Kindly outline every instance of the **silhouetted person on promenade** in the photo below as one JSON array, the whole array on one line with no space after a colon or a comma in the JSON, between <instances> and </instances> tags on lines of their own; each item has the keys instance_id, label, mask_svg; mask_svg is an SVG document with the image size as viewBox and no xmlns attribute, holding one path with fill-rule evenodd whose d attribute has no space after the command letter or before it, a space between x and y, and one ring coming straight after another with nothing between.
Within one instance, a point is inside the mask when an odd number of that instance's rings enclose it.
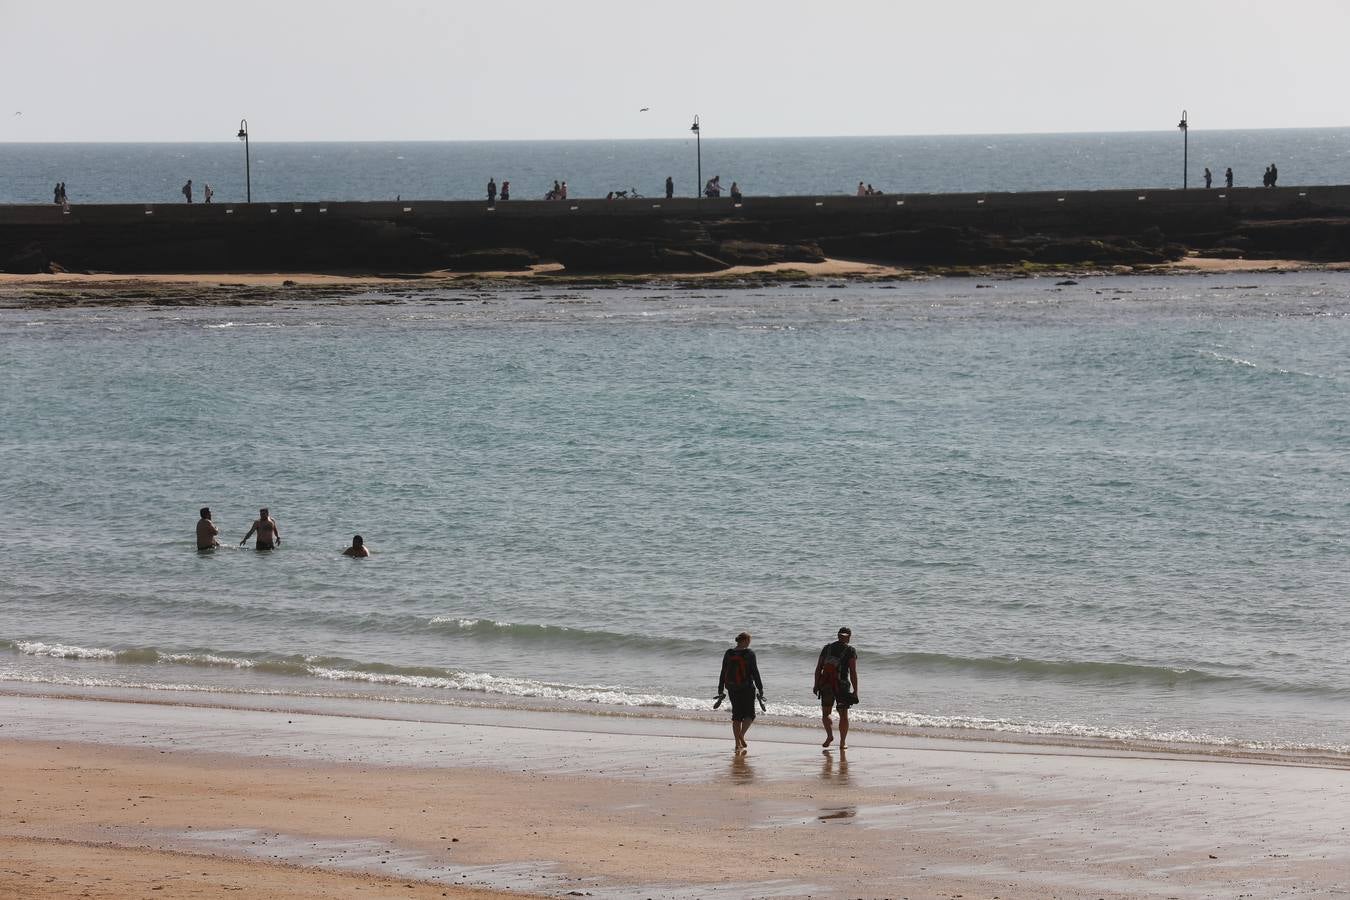
<instances>
[{"instance_id":1,"label":"silhouetted person on promenade","mask_svg":"<svg viewBox=\"0 0 1350 900\"><path fill-rule=\"evenodd\" d=\"M508 201L510 197L510 181L503 181L501 186L500 197L501 201Z\"/></svg>"},{"instance_id":2,"label":"silhouetted person on promenade","mask_svg":"<svg viewBox=\"0 0 1350 900\"><path fill-rule=\"evenodd\" d=\"M62 198L63 184L58 182L54 187L53 199L53 203L59 205L62 203Z\"/></svg>"},{"instance_id":3,"label":"silhouetted person on promenade","mask_svg":"<svg viewBox=\"0 0 1350 900\"><path fill-rule=\"evenodd\" d=\"M209 184L203 184L203 202L208 204L211 203L214 195L214 191Z\"/></svg>"},{"instance_id":4,"label":"silhouetted person on promenade","mask_svg":"<svg viewBox=\"0 0 1350 900\"><path fill-rule=\"evenodd\" d=\"M1226 187L1230 189L1233 187L1234 179L1232 168L1228 167L1225 173Z\"/></svg>"},{"instance_id":5,"label":"silhouetted person on promenade","mask_svg":"<svg viewBox=\"0 0 1350 900\"><path fill-rule=\"evenodd\" d=\"M672 199L674 192L674 184L672 176L668 176L665 182L665 195L666 199Z\"/></svg>"},{"instance_id":6,"label":"silhouetted person on promenade","mask_svg":"<svg viewBox=\"0 0 1350 900\"><path fill-rule=\"evenodd\" d=\"M1270 165L1270 187L1277 187L1278 171L1276 165L1272 162Z\"/></svg>"},{"instance_id":7,"label":"silhouetted person on promenade","mask_svg":"<svg viewBox=\"0 0 1350 900\"><path fill-rule=\"evenodd\" d=\"M181 189L181 192L185 198L187 203L191 204L193 202L192 197L192 182L190 178Z\"/></svg>"},{"instance_id":8,"label":"silhouetted person on promenade","mask_svg":"<svg viewBox=\"0 0 1350 900\"><path fill-rule=\"evenodd\" d=\"M1208 189L1212 187L1212 174L1210 169L1207 166L1204 170L1204 174L1205 188Z\"/></svg>"},{"instance_id":9,"label":"silhouetted person on promenade","mask_svg":"<svg viewBox=\"0 0 1350 900\"><path fill-rule=\"evenodd\" d=\"M730 197L733 202L740 202L742 198L742 194L736 181L733 181L730 188Z\"/></svg>"},{"instance_id":10,"label":"silhouetted person on promenade","mask_svg":"<svg viewBox=\"0 0 1350 900\"><path fill-rule=\"evenodd\" d=\"M497 197L497 186L494 179L490 178L487 187L487 196L489 205L494 205Z\"/></svg>"}]
</instances>

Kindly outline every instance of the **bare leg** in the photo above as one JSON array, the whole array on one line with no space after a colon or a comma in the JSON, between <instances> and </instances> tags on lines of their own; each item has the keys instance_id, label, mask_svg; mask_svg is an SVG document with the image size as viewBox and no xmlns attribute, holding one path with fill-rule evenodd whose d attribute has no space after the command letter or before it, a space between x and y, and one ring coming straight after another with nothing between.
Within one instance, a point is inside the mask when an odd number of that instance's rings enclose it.
<instances>
[{"instance_id":1,"label":"bare leg","mask_svg":"<svg viewBox=\"0 0 1350 900\"><path fill-rule=\"evenodd\" d=\"M738 753L743 744L743 724L738 720L732 720L732 726L733 734L735 741L735 747Z\"/></svg>"},{"instance_id":2,"label":"bare leg","mask_svg":"<svg viewBox=\"0 0 1350 900\"><path fill-rule=\"evenodd\" d=\"M834 739L833 728L831 717L832 703L825 703L822 708L822 722L827 735L825 740L821 746L828 747L832 744Z\"/></svg>"},{"instance_id":3,"label":"bare leg","mask_svg":"<svg viewBox=\"0 0 1350 900\"><path fill-rule=\"evenodd\" d=\"M848 714L847 707L839 707L839 727L840 739L839 748L842 752L846 747L846 743L849 726Z\"/></svg>"},{"instance_id":4,"label":"bare leg","mask_svg":"<svg viewBox=\"0 0 1350 900\"><path fill-rule=\"evenodd\" d=\"M741 722L741 735L740 744L743 751L745 751L748 747L748 743L745 736L753 723L753 719L749 719Z\"/></svg>"}]
</instances>

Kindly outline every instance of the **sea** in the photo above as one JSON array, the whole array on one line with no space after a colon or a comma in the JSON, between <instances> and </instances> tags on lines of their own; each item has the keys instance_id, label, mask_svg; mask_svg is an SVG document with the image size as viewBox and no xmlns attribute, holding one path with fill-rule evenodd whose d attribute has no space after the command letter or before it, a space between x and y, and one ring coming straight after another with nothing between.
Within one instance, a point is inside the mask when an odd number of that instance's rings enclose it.
<instances>
[{"instance_id":1,"label":"sea","mask_svg":"<svg viewBox=\"0 0 1350 900\"><path fill-rule=\"evenodd\" d=\"M811 677L819 650L847 625L860 658L855 745L870 731L1036 740L1162 742L1209 752L1274 751L1350 755L1350 492L1350 273L943 279L881 282L787 281L737 288L696 281L605 286L516 283L306 294L248 306L12 307L0 312L0 691L109 692L173 703L237 701L278 707L332 697L412 719L446 707L558 708L614 716L711 716L721 655L742 629L753 635L772 721L819 728ZM261 506L278 519L283 546L267 553L238 545ZM193 532L199 506L212 508L223 546L198 553ZM216 149L127 148L134 154L214 156ZM374 552L362 561L339 554L359 532ZM368 196L386 188L365 183L344 193Z\"/></svg>"},{"instance_id":2,"label":"sea","mask_svg":"<svg viewBox=\"0 0 1350 900\"><path fill-rule=\"evenodd\" d=\"M691 135L664 140L460 142L268 143L265 123L252 122L248 147L233 139L235 128L224 128L220 142L172 144L0 144L0 203L51 203L55 184L64 181L71 203L182 203L181 187L191 178L198 203L207 183L221 202L262 201L415 200L470 200L484 198L488 180L510 181L514 199L543 199L555 181L567 181L570 198L603 197L613 191L663 196L666 176L672 178L677 196L696 196L699 182L719 175L725 189L735 180L746 196L855 194L859 181L887 193L922 193L1167 188L1202 186L1206 166L1219 186L1231 166L1237 186L1260 186L1266 166L1276 164L1281 186L1350 183L1350 128L1211 131L1200 129L1098 134L719 139L714 122L704 121L700 140Z\"/></svg>"}]
</instances>

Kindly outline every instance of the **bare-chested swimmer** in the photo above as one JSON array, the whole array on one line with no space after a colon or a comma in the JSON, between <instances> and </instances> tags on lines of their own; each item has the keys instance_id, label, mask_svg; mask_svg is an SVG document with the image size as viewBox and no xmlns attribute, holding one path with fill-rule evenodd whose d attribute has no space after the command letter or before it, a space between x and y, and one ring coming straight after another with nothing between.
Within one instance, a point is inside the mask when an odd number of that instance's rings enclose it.
<instances>
[{"instance_id":1,"label":"bare-chested swimmer","mask_svg":"<svg viewBox=\"0 0 1350 900\"><path fill-rule=\"evenodd\" d=\"M249 531L240 542L240 546L244 545L250 536L257 534L255 549L260 551L273 549L281 544L281 538L276 520L270 516L268 508L260 508L258 519L253 522Z\"/></svg>"},{"instance_id":2,"label":"bare-chested swimmer","mask_svg":"<svg viewBox=\"0 0 1350 900\"><path fill-rule=\"evenodd\" d=\"M342 555L351 557L364 558L371 556L370 551L364 544L363 538L360 534L353 536L352 545L342 551Z\"/></svg>"},{"instance_id":3,"label":"bare-chested swimmer","mask_svg":"<svg viewBox=\"0 0 1350 900\"><path fill-rule=\"evenodd\" d=\"M212 514L209 507L204 507L200 509L200 517L196 527L196 535L197 547L199 551L211 550L220 546L217 537L219 530L212 521Z\"/></svg>"}]
</instances>

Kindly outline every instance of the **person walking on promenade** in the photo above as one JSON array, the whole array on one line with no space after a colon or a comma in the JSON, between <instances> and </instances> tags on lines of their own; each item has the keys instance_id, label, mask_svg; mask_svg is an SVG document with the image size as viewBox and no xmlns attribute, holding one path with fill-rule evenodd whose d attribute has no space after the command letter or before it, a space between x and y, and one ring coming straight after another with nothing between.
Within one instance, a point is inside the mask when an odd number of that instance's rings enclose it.
<instances>
[{"instance_id":1,"label":"person walking on promenade","mask_svg":"<svg viewBox=\"0 0 1350 900\"><path fill-rule=\"evenodd\" d=\"M214 550L220 546L217 538L219 531L212 521L212 514L209 507L202 507L199 512L200 517L196 526L196 542L198 551Z\"/></svg>"},{"instance_id":2,"label":"person walking on promenade","mask_svg":"<svg viewBox=\"0 0 1350 900\"><path fill-rule=\"evenodd\" d=\"M1233 172L1230 166L1226 169L1225 176L1226 186L1229 190L1233 187L1234 179Z\"/></svg>"},{"instance_id":3,"label":"person walking on promenade","mask_svg":"<svg viewBox=\"0 0 1350 900\"><path fill-rule=\"evenodd\" d=\"M560 191L560 195L559 199L564 200L568 200L568 190L567 183L564 179L561 184Z\"/></svg>"},{"instance_id":4,"label":"person walking on promenade","mask_svg":"<svg viewBox=\"0 0 1350 900\"><path fill-rule=\"evenodd\" d=\"M258 519L253 522L249 531L240 542L240 546L244 545L249 537L257 533L255 549L260 551L273 549L279 547L281 540L278 523L270 515L268 508L260 508Z\"/></svg>"},{"instance_id":5,"label":"person walking on promenade","mask_svg":"<svg viewBox=\"0 0 1350 900\"><path fill-rule=\"evenodd\" d=\"M487 185L487 193L488 203L490 206L495 204L497 193L497 186L494 178L491 177Z\"/></svg>"},{"instance_id":6,"label":"person walking on promenade","mask_svg":"<svg viewBox=\"0 0 1350 900\"><path fill-rule=\"evenodd\" d=\"M214 195L214 191L209 184L203 184L203 203L210 204Z\"/></svg>"},{"instance_id":7,"label":"person walking on promenade","mask_svg":"<svg viewBox=\"0 0 1350 900\"><path fill-rule=\"evenodd\" d=\"M736 181L733 181L729 191L731 200L735 203L739 203L742 198L742 194Z\"/></svg>"},{"instance_id":8,"label":"person walking on promenade","mask_svg":"<svg viewBox=\"0 0 1350 900\"><path fill-rule=\"evenodd\" d=\"M54 187L53 198L53 203L57 205L61 205L63 201L62 199L63 189L63 183L58 182Z\"/></svg>"},{"instance_id":9,"label":"person walking on promenade","mask_svg":"<svg viewBox=\"0 0 1350 900\"><path fill-rule=\"evenodd\" d=\"M856 192L856 196L862 197L867 195L867 193L864 182L861 180L858 184Z\"/></svg>"},{"instance_id":10,"label":"person walking on promenade","mask_svg":"<svg viewBox=\"0 0 1350 900\"><path fill-rule=\"evenodd\" d=\"M1210 169L1207 166L1204 170L1204 174L1205 188L1208 189L1212 187L1212 174Z\"/></svg>"},{"instance_id":11,"label":"person walking on promenade","mask_svg":"<svg viewBox=\"0 0 1350 900\"><path fill-rule=\"evenodd\" d=\"M748 746L744 736L755 720L755 707L757 696L762 702L763 686L754 652L748 648L752 637L748 632L743 632L735 637L736 646L724 652L718 686L718 705L730 694L733 735L735 739L735 752L739 754L747 752Z\"/></svg>"},{"instance_id":12,"label":"person walking on promenade","mask_svg":"<svg viewBox=\"0 0 1350 900\"><path fill-rule=\"evenodd\" d=\"M832 707L837 708L839 716L839 750L845 750L849 727L848 712L849 707L858 703L857 653L851 646L851 628L841 627L838 632L836 641L826 645L820 653L815 671L813 691L822 702L822 720L827 735L822 747L829 747L834 739L831 717Z\"/></svg>"},{"instance_id":13,"label":"person walking on promenade","mask_svg":"<svg viewBox=\"0 0 1350 900\"><path fill-rule=\"evenodd\" d=\"M674 191L674 186L673 177L668 176L665 181L665 195L666 199L673 199Z\"/></svg>"},{"instance_id":14,"label":"person walking on promenade","mask_svg":"<svg viewBox=\"0 0 1350 900\"><path fill-rule=\"evenodd\" d=\"M192 197L192 182L190 178L181 189L181 192L185 198L187 203L191 204L193 202Z\"/></svg>"},{"instance_id":15,"label":"person walking on promenade","mask_svg":"<svg viewBox=\"0 0 1350 900\"><path fill-rule=\"evenodd\" d=\"M501 187L500 196L500 200L504 201L508 201L510 197L510 181L503 181Z\"/></svg>"},{"instance_id":16,"label":"person walking on promenade","mask_svg":"<svg viewBox=\"0 0 1350 900\"><path fill-rule=\"evenodd\" d=\"M1270 187L1274 188L1277 186L1278 174L1278 170L1275 164L1272 162L1269 169L1270 175Z\"/></svg>"}]
</instances>

